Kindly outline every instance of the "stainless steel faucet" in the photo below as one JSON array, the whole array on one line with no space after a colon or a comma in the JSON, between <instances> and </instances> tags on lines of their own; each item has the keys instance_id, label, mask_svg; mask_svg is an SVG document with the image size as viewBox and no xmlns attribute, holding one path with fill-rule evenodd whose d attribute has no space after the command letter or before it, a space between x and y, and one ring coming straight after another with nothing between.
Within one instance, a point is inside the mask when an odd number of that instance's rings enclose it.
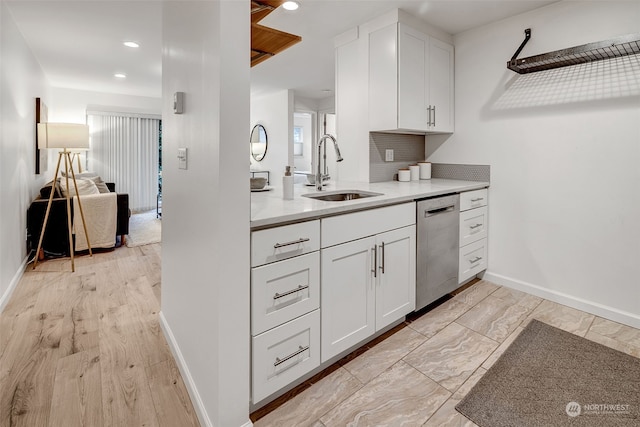
<instances>
[{"instance_id":1,"label":"stainless steel faucet","mask_svg":"<svg viewBox=\"0 0 640 427\"><path fill-rule=\"evenodd\" d=\"M323 185L323 177L321 164L322 162L321 150L322 146L326 139L330 139L334 145L336 156L336 161L339 162L343 161L336 139L331 134L324 134L319 140L317 144L317 168L315 180L317 190L321 192ZM326 166L326 156L325 158L325 168Z\"/></svg>"}]
</instances>

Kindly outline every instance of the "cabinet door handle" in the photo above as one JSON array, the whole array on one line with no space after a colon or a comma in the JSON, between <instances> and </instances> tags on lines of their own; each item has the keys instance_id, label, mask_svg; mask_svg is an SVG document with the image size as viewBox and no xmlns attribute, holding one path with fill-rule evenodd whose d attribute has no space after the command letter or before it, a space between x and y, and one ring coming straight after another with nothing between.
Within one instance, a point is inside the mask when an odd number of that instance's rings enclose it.
<instances>
[{"instance_id":1,"label":"cabinet door handle","mask_svg":"<svg viewBox=\"0 0 640 427\"><path fill-rule=\"evenodd\" d=\"M300 285L295 289L293 289L288 291L281 294L280 293L276 293L273 297L274 300L290 295L309 288L309 285Z\"/></svg>"},{"instance_id":2,"label":"cabinet door handle","mask_svg":"<svg viewBox=\"0 0 640 427\"><path fill-rule=\"evenodd\" d=\"M374 265L372 271L375 279L377 276L377 268L378 270L377 263L377 245L373 245L375 246L372 249L372 253L374 261L373 262Z\"/></svg>"},{"instance_id":3,"label":"cabinet door handle","mask_svg":"<svg viewBox=\"0 0 640 427\"><path fill-rule=\"evenodd\" d=\"M469 226L469 228L473 230L477 228L482 226L484 224L478 223L480 224L477 224Z\"/></svg>"},{"instance_id":4,"label":"cabinet door handle","mask_svg":"<svg viewBox=\"0 0 640 427\"><path fill-rule=\"evenodd\" d=\"M436 107L435 104L432 108L433 114L432 126L435 127L436 125Z\"/></svg>"},{"instance_id":5,"label":"cabinet door handle","mask_svg":"<svg viewBox=\"0 0 640 427\"><path fill-rule=\"evenodd\" d=\"M277 366L304 352L305 351L309 350L310 346L304 346L306 347L299 346L299 349L293 353L283 358L284 359L276 358L276 359L274 363L274 366L278 367Z\"/></svg>"},{"instance_id":6,"label":"cabinet door handle","mask_svg":"<svg viewBox=\"0 0 640 427\"><path fill-rule=\"evenodd\" d=\"M480 197L482 198L476 198L469 200L472 202L476 202L484 200L484 198Z\"/></svg>"},{"instance_id":7,"label":"cabinet door handle","mask_svg":"<svg viewBox=\"0 0 640 427\"><path fill-rule=\"evenodd\" d=\"M477 262L483 259L482 258L482 257L477 256L473 259L471 259L468 261L472 264Z\"/></svg>"},{"instance_id":8,"label":"cabinet door handle","mask_svg":"<svg viewBox=\"0 0 640 427\"><path fill-rule=\"evenodd\" d=\"M381 264L380 268L383 275L385 272L385 244L386 243L382 242L381 247L382 252L381 257Z\"/></svg>"},{"instance_id":9,"label":"cabinet door handle","mask_svg":"<svg viewBox=\"0 0 640 427\"><path fill-rule=\"evenodd\" d=\"M297 240L284 243L276 243L274 246L275 250L276 249L287 246L298 244L306 242L310 240L310 238L300 238Z\"/></svg>"},{"instance_id":10,"label":"cabinet door handle","mask_svg":"<svg viewBox=\"0 0 640 427\"><path fill-rule=\"evenodd\" d=\"M427 127L430 127L431 125L431 106L429 105L426 110L427 114Z\"/></svg>"}]
</instances>

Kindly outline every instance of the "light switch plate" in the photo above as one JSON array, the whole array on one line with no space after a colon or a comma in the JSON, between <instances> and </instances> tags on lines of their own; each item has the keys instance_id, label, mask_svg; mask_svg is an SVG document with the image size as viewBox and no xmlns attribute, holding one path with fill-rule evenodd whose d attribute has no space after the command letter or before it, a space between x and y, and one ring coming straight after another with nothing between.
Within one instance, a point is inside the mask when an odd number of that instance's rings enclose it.
<instances>
[{"instance_id":1,"label":"light switch plate","mask_svg":"<svg viewBox=\"0 0 640 427\"><path fill-rule=\"evenodd\" d=\"M389 162L394 161L394 150L392 149L386 149L385 152L385 161Z\"/></svg>"},{"instance_id":2,"label":"light switch plate","mask_svg":"<svg viewBox=\"0 0 640 427\"><path fill-rule=\"evenodd\" d=\"M187 148L178 148L178 165L179 169L187 169Z\"/></svg>"}]
</instances>

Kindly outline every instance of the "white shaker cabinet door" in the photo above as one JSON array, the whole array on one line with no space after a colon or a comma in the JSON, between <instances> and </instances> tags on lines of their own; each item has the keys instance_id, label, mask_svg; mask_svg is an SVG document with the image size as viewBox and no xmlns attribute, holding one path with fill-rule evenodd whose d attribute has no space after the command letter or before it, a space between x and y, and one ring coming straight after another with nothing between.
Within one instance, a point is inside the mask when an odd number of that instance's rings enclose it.
<instances>
[{"instance_id":1,"label":"white shaker cabinet door","mask_svg":"<svg viewBox=\"0 0 640 427\"><path fill-rule=\"evenodd\" d=\"M321 328L321 361L325 362L334 356L365 339L375 332L375 291L373 281L374 256L375 237L370 237L331 247L321 251L321 271L322 279L321 302L322 311Z\"/></svg>"},{"instance_id":2,"label":"white shaker cabinet door","mask_svg":"<svg viewBox=\"0 0 640 427\"><path fill-rule=\"evenodd\" d=\"M454 131L454 49L452 45L430 37L428 53L429 57L428 88L430 111L429 131L449 133Z\"/></svg>"},{"instance_id":3,"label":"white shaker cabinet door","mask_svg":"<svg viewBox=\"0 0 640 427\"><path fill-rule=\"evenodd\" d=\"M405 25L399 24L398 29L399 44L398 79L398 128L422 131L427 131L427 108L428 92L427 79L429 39L426 35Z\"/></svg>"},{"instance_id":4,"label":"white shaker cabinet door","mask_svg":"<svg viewBox=\"0 0 640 427\"><path fill-rule=\"evenodd\" d=\"M376 275L376 330L379 330L402 318L415 309L416 275L416 268L415 264L416 256L416 226L410 226L379 234L377 238L378 269Z\"/></svg>"}]
</instances>

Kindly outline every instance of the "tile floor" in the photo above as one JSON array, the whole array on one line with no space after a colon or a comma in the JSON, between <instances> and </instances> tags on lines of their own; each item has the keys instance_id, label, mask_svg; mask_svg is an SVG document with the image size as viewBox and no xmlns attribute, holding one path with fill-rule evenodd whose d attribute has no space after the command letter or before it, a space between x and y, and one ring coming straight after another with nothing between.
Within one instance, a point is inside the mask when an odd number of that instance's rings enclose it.
<instances>
[{"instance_id":1,"label":"tile floor","mask_svg":"<svg viewBox=\"0 0 640 427\"><path fill-rule=\"evenodd\" d=\"M414 316L388 334L348 356L298 389L304 389L262 417L266 411L258 411L252 415L255 427L274 426L311 426L315 427L384 425L391 426L459 427L476 425L454 410L455 406L491 366L530 321L535 319L640 358L640 330L611 321L518 291L506 288L481 280L430 311L416 318Z\"/></svg>"}]
</instances>

